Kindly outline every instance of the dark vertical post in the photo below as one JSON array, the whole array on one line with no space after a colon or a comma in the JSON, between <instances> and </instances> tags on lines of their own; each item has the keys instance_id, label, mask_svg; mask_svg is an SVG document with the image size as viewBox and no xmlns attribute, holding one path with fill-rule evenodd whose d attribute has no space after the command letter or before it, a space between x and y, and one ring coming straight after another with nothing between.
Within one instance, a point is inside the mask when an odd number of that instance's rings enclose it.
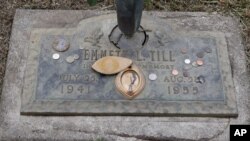
<instances>
[{"instance_id":1,"label":"dark vertical post","mask_svg":"<svg viewBox=\"0 0 250 141\"><path fill-rule=\"evenodd\" d=\"M117 8L117 14L118 26L119 28L122 32L124 34L128 37L132 37L135 32L137 31L140 26L141 18L143 9L143 5L144 1L142 0L117 0L117 4L116 2Z\"/></svg>"}]
</instances>

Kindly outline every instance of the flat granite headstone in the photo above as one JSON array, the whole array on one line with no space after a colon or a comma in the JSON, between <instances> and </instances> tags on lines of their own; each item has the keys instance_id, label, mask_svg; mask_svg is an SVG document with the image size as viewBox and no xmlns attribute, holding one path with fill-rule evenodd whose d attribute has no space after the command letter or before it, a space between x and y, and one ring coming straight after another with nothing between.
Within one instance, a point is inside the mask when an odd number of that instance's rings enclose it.
<instances>
[{"instance_id":1,"label":"flat granite headstone","mask_svg":"<svg viewBox=\"0 0 250 141\"><path fill-rule=\"evenodd\" d=\"M149 36L147 43L143 46L135 44L125 49L119 49L109 42L108 36L111 30L116 24L116 15L114 11L92 11L36 10L17 10L16 14L14 19L5 79L0 101L0 140L7 140L135 140L207 140L222 141L229 140L229 124L246 124L250 122L249 101L249 80L246 72L244 50L237 21L231 17L222 16L216 13L193 13L143 12L142 25ZM115 75L111 76L102 75L91 69L91 65L97 60L105 56L120 56L130 58L141 69L146 80L146 87L134 100L128 100L115 89ZM60 46L70 46L65 52L58 52L53 48ZM196 59L201 59L205 63L201 66L191 65ZM157 80L149 80L149 74L157 74ZM173 69L178 70L178 75L172 75ZM190 64L185 63L184 59L190 59ZM58 60L57 55L53 56L57 52L60 56Z\"/></svg>"},{"instance_id":2,"label":"flat granite headstone","mask_svg":"<svg viewBox=\"0 0 250 141\"><path fill-rule=\"evenodd\" d=\"M52 115L56 114L65 115L87 115L91 114L100 115L173 115L212 116L236 116L237 112L234 89L231 73L225 36L222 32L216 31L200 31L196 30L188 31L182 28L177 28L175 24L169 23L167 18L152 16L144 13L142 20L142 26L147 32L149 38L143 47L140 43L143 41L135 41L122 48L118 48L109 41L109 35L117 23L115 14L111 14L96 16L81 20L75 27L51 28L33 27L30 32L30 39L26 40L28 52L22 97L22 101L21 114L31 114ZM91 67L95 61L106 56L120 56L130 58L140 68L146 78L146 84L144 89L134 100L129 100L117 91L114 83L116 75L102 75L94 71ZM119 45L125 44L130 41L123 36L120 40ZM157 75L157 79L153 81L147 77L152 73ZM66 51L62 52L55 50L56 47L65 47ZM53 59L52 56L56 53L60 54L60 58ZM201 60L203 65L194 64L197 60ZM173 75L172 70L177 70L179 75ZM191 62L188 64L183 61L188 58ZM73 59L75 55L78 59Z\"/></svg>"}]
</instances>

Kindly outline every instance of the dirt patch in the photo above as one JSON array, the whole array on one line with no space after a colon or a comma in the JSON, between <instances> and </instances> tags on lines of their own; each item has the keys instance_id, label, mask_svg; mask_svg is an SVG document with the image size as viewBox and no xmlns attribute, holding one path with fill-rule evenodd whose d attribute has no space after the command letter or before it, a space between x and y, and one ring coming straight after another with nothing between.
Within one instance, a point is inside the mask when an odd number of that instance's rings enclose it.
<instances>
[{"instance_id":1,"label":"dirt patch","mask_svg":"<svg viewBox=\"0 0 250 141\"><path fill-rule=\"evenodd\" d=\"M28 9L50 9L79 10L92 9L107 10L111 10L115 9L114 0L99 0L97 5L91 7L87 4L87 0L77 0L79 1L73 0L1 0L0 7L0 68L0 94L2 90L3 79L6 65L6 63L10 36L12 23L15 12L15 9L19 8ZM145 0L145 10L153 10L176 11L201 11L212 12L217 11L225 14L236 15L241 21L243 30L243 34L245 46L245 50L247 58L247 66L250 71L250 11L250 0L215 0L211 1L207 0L151 0Z\"/></svg>"}]
</instances>

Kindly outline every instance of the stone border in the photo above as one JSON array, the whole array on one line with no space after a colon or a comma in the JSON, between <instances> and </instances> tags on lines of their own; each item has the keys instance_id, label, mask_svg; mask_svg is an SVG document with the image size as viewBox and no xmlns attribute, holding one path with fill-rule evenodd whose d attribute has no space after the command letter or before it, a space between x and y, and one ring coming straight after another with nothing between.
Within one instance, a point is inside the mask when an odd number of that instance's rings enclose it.
<instances>
[{"instance_id":1,"label":"stone border","mask_svg":"<svg viewBox=\"0 0 250 141\"><path fill-rule=\"evenodd\" d=\"M38 63L35 59L40 55L39 41L43 34L57 35L60 34L71 35L80 30L81 26L76 26L78 27L64 29L54 28L45 29L41 28L32 29L31 33L30 40L26 40L27 44L31 41L35 41L28 47L28 53L29 55L26 64L27 68L25 73L24 88L22 92L22 102L21 113L25 115L139 115L150 116L154 115L161 116L199 116L220 117L237 116L237 109L231 73L231 70L228 57L227 44L223 33L219 32L199 31L191 31L187 32L178 30L175 32L179 35L194 37L211 37L216 38L218 57L218 61L220 66L220 70L222 75L223 91L225 95L225 101L214 100L208 101L156 101L152 100L138 101L102 101L94 100L96 101L67 100L36 100L35 97L37 81ZM113 18L115 22L115 14L104 15L81 21L79 25L84 24L92 23L94 19L96 22ZM142 24L151 21L151 17L144 13L144 19L142 20ZM167 20L163 20L161 24L169 24ZM173 24L170 28L176 28ZM134 107L147 107L145 108L136 108ZM123 108L125 104L127 108ZM158 18L157 21L161 21Z\"/></svg>"}]
</instances>

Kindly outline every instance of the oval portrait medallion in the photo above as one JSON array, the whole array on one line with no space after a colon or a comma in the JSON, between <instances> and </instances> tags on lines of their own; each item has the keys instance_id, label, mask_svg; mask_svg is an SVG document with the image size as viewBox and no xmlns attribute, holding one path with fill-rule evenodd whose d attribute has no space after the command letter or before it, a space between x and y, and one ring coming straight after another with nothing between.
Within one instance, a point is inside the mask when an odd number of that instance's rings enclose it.
<instances>
[{"instance_id":1,"label":"oval portrait medallion","mask_svg":"<svg viewBox=\"0 0 250 141\"><path fill-rule=\"evenodd\" d=\"M144 88L145 84L145 78L142 72L137 66L133 65L132 66L121 72L117 75L115 82L117 90L127 98L130 99L132 99L139 95Z\"/></svg>"}]
</instances>

